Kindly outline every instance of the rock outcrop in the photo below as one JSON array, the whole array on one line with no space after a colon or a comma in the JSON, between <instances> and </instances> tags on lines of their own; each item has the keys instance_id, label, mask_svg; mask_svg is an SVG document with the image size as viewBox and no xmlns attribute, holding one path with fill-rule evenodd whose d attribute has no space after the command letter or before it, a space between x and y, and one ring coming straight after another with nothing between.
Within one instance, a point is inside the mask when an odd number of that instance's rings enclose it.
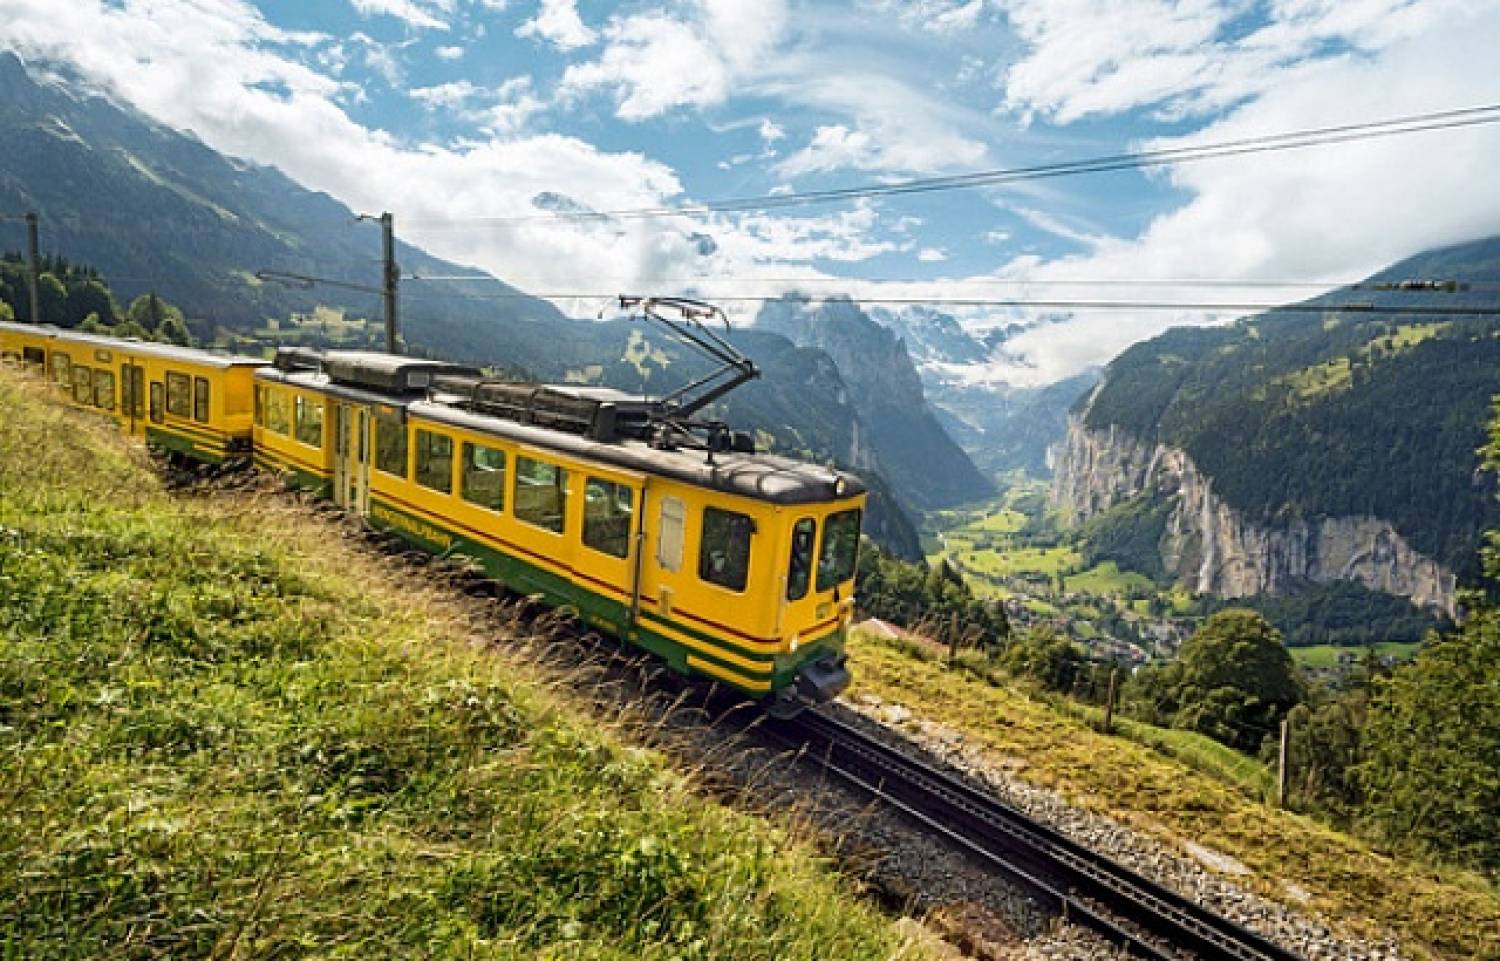
<instances>
[{"instance_id":1,"label":"rock outcrop","mask_svg":"<svg viewBox=\"0 0 1500 961\"><path fill-rule=\"evenodd\" d=\"M1126 499L1147 492L1172 504L1159 544L1164 569L1192 591L1230 597L1281 593L1299 581L1354 580L1372 589L1410 598L1415 603L1455 617L1457 578L1441 564L1413 549L1388 521L1369 516L1317 517L1282 519L1251 518L1232 508L1213 491L1213 483L1182 449L1144 441L1117 428L1089 430L1083 415L1071 415L1065 439L1056 450L1052 498L1068 522L1079 523Z\"/></svg>"}]
</instances>

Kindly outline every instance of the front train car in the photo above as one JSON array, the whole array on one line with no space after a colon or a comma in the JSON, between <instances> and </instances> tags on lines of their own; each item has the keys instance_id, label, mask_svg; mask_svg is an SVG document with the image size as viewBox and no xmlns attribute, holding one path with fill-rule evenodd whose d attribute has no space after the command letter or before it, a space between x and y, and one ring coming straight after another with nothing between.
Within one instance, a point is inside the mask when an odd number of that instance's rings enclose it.
<instances>
[{"instance_id":1,"label":"front train car","mask_svg":"<svg viewBox=\"0 0 1500 961\"><path fill-rule=\"evenodd\" d=\"M649 401L603 388L503 384L486 380L469 368L385 355L333 352L316 356L288 352L256 376L257 457L261 465L285 471L376 525L434 552L467 555L511 590L575 612L586 623L653 652L678 671L714 678L784 711L835 697L849 682L843 648L853 605L853 581L865 491L857 477L826 468L740 449L689 448L652 433Z\"/></svg>"}]
</instances>

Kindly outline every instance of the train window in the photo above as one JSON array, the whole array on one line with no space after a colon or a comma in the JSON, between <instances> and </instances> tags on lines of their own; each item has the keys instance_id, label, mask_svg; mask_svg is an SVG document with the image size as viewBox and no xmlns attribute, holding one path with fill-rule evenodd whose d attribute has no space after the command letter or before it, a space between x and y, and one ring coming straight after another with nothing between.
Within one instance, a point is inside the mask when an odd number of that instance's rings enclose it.
<instances>
[{"instance_id":1,"label":"train window","mask_svg":"<svg viewBox=\"0 0 1500 961\"><path fill-rule=\"evenodd\" d=\"M258 384L254 387L253 396L253 422L255 426L266 427L265 414L266 387Z\"/></svg>"},{"instance_id":2,"label":"train window","mask_svg":"<svg viewBox=\"0 0 1500 961\"><path fill-rule=\"evenodd\" d=\"M190 376L183 374L171 372L166 373L166 407L167 413L177 417L186 418L190 417L192 413L192 380Z\"/></svg>"},{"instance_id":3,"label":"train window","mask_svg":"<svg viewBox=\"0 0 1500 961\"><path fill-rule=\"evenodd\" d=\"M109 370L101 369L95 372L93 377L94 387L93 403L97 407L112 411L115 407L115 380L113 372Z\"/></svg>"},{"instance_id":4,"label":"train window","mask_svg":"<svg viewBox=\"0 0 1500 961\"><path fill-rule=\"evenodd\" d=\"M699 556L699 577L703 580L737 591L744 590L748 579L751 540L754 529L754 521L746 515L710 507L704 509L702 534Z\"/></svg>"},{"instance_id":5,"label":"train window","mask_svg":"<svg viewBox=\"0 0 1500 961\"><path fill-rule=\"evenodd\" d=\"M513 513L517 519L555 533L562 533L565 525L567 471L559 466L519 455L516 459L516 484Z\"/></svg>"},{"instance_id":6,"label":"train window","mask_svg":"<svg viewBox=\"0 0 1500 961\"><path fill-rule=\"evenodd\" d=\"M195 377L193 381L193 419L201 423L207 423L210 419L210 382L204 377Z\"/></svg>"},{"instance_id":7,"label":"train window","mask_svg":"<svg viewBox=\"0 0 1500 961\"><path fill-rule=\"evenodd\" d=\"M150 396L150 420L154 423L161 424L164 419L164 389L161 382L151 382L149 390Z\"/></svg>"},{"instance_id":8,"label":"train window","mask_svg":"<svg viewBox=\"0 0 1500 961\"><path fill-rule=\"evenodd\" d=\"M294 428L296 439L305 445L321 448L323 444L324 420L324 402L297 395L294 400L295 422Z\"/></svg>"},{"instance_id":9,"label":"train window","mask_svg":"<svg viewBox=\"0 0 1500 961\"><path fill-rule=\"evenodd\" d=\"M73 397L76 402L82 404L92 404L93 400L92 379L92 370L87 367L75 365L72 369L73 383Z\"/></svg>"},{"instance_id":10,"label":"train window","mask_svg":"<svg viewBox=\"0 0 1500 961\"><path fill-rule=\"evenodd\" d=\"M816 521L812 518L802 518L797 521L792 530L791 553L787 577L786 600L797 600L805 597L811 584L812 570L816 532Z\"/></svg>"},{"instance_id":11,"label":"train window","mask_svg":"<svg viewBox=\"0 0 1500 961\"><path fill-rule=\"evenodd\" d=\"M497 512L503 510L505 499L506 454L503 450L467 442L462 445L462 483L461 496L470 503Z\"/></svg>"},{"instance_id":12,"label":"train window","mask_svg":"<svg viewBox=\"0 0 1500 961\"><path fill-rule=\"evenodd\" d=\"M420 429L416 433L416 459L415 478L422 486L451 495L453 486L453 442L449 436Z\"/></svg>"},{"instance_id":13,"label":"train window","mask_svg":"<svg viewBox=\"0 0 1500 961\"><path fill-rule=\"evenodd\" d=\"M673 497L662 497L658 528L657 561L660 567L666 571L675 572L681 569L684 542L685 506L680 499Z\"/></svg>"},{"instance_id":14,"label":"train window","mask_svg":"<svg viewBox=\"0 0 1500 961\"><path fill-rule=\"evenodd\" d=\"M629 554L632 520L634 512L634 492L626 485L591 477L586 481L582 542L588 547L616 557L624 558Z\"/></svg>"},{"instance_id":15,"label":"train window","mask_svg":"<svg viewBox=\"0 0 1500 961\"><path fill-rule=\"evenodd\" d=\"M25 364L39 368L45 368L45 353L44 349L36 347L23 347L23 359Z\"/></svg>"},{"instance_id":16,"label":"train window","mask_svg":"<svg viewBox=\"0 0 1500 961\"><path fill-rule=\"evenodd\" d=\"M122 411L132 418L141 418L145 416L144 368L129 363L121 364L121 375L120 390Z\"/></svg>"},{"instance_id":17,"label":"train window","mask_svg":"<svg viewBox=\"0 0 1500 961\"><path fill-rule=\"evenodd\" d=\"M291 429L291 412L287 394L280 390L267 388L265 392L263 413L267 430L287 436ZM170 399L170 382L168 388L169 403L167 409L171 412Z\"/></svg>"},{"instance_id":18,"label":"train window","mask_svg":"<svg viewBox=\"0 0 1500 961\"><path fill-rule=\"evenodd\" d=\"M853 577L856 567L861 520L861 510L856 508L831 515L825 522L822 547L818 565L817 587L819 591L827 590Z\"/></svg>"},{"instance_id":19,"label":"train window","mask_svg":"<svg viewBox=\"0 0 1500 961\"><path fill-rule=\"evenodd\" d=\"M382 472L404 478L408 477L408 445L406 428L399 418L376 415L375 419L376 429L376 466Z\"/></svg>"},{"instance_id":20,"label":"train window","mask_svg":"<svg viewBox=\"0 0 1500 961\"><path fill-rule=\"evenodd\" d=\"M72 383L70 369L71 363L68 353L54 352L52 358L52 367L54 378L57 384L68 387Z\"/></svg>"}]
</instances>

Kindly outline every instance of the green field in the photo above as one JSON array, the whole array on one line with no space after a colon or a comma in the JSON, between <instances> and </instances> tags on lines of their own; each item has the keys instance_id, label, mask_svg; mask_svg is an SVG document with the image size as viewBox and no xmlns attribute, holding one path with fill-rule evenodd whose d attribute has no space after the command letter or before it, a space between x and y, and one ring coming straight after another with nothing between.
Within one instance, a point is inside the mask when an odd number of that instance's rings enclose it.
<instances>
[{"instance_id":1,"label":"green field","mask_svg":"<svg viewBox=\"0 0 1500 961\"><path fill-rule=\"evenodd\" d=\"M1407 660L1414 656L1420 646L1419 642L1402 643L1396 642L1383 642L1368 647L1340 647L1332 645L1319 645L1288 648L1294 659L1302 667L1318 669L1330 669L1339 665L1339 654L1352 654L1357 663L1366 651L1372 648L1380 656Z\"/></svg>"},{"instance_id":2,"label":"green field","mask_svg":"<svg viewBox=\"0 0 1500 961\"><path fill-rule=\"evenodd\" d=\"M1086 571L1065 577L1065 589L1074 592L1083 592L1102 595L1113 594L1121 595L1134 591L1149 591L1154 589L1155 585L1150 579L1136 572L1120 571L1116 563L1112 561L1106 561Z\"/></svg>"}]
</instances>

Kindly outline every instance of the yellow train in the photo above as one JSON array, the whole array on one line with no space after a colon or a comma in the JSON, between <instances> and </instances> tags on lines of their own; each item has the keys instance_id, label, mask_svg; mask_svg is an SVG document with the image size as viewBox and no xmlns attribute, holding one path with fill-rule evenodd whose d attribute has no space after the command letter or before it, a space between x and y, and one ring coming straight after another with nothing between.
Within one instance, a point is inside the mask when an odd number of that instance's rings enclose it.
<instances>
[{"instance_id":1,"label":"yellow train","mask_svg":"<svg viewBox=\"0 0 1500 961\"><path fill-rule=\"evenodd\" d=\"M748 450L743 438L681 414L686 409L602 388L498 384L461 365L377 353L281 351L275 362L0 323L0 357L49 372L79 405L98 408L157 446L212 463L240 455L431 551L469 556L510 589L576 612L583 621L655 653L677 670L717 679L784 712L833 698L850 681L842 651L853 608L853 583L865 490L858 478L834 470Z\"/></svg>"},{"instance_id":2,"label":"yellow train","mask_svg":"<svg viewBox=\"0 0 1500 961\"><path fill-rule=\"evenodd\" d=\"M123 429L159 447L203 462L220 464L249 456L252 437L251 387L255 371L265 365L265 360L146 342L110 338L50 327L0 322L0 360L25 366L55 382L76 406L91 408L118 421Z\"/></svg>"}]
</instances>

